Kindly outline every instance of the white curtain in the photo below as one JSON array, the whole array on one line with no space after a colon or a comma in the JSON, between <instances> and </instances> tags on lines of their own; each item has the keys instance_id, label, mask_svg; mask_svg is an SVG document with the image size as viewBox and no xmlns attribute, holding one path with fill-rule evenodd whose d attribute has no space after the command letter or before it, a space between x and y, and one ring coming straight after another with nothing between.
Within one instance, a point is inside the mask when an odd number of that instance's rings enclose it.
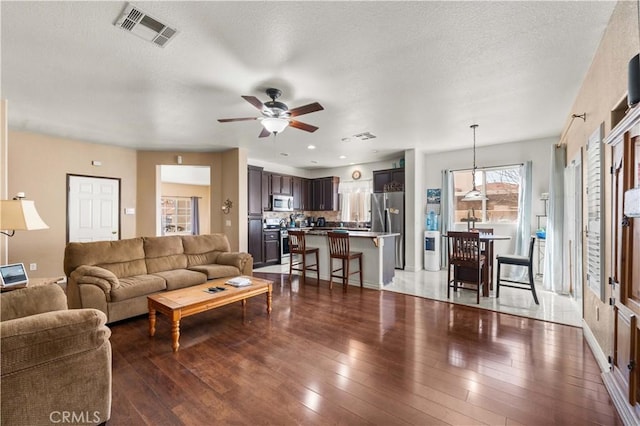
<instances>
[{"instance_id":1,"label":"white curtain","mask_svg":"<svg viewBox=\"0 0 640 426\"><path fill-rule=\"evenodd\" d=\"M455 191L453 179L453 172L449 170L442 170L442 177L441 206L441 231L443 236L447 234L449 231L454 229L455 221L455 209L454 205L455 197ZM446 243L446 238L441 238L441 265L446 266L448 263L448 255Z\"/></svg>"},{"instance_id":2,"label":"white curtain","mask_svg":"<svg viewBox=\"0 0 640 426\"><path fill-rule=\"evenodd\" d=\"M531 232L532 202L532 161L527 161L520 167L520 179L519 181L520 189L518 197L518 203L519 209L517 219L517 223L515 239L515 254L525 256L529 255ZM524 280L527 271L522 267L512 268L511 279L520 280Z\"/></svg>"},{"instance_id":3,"label":"white curtain","mask_svg":"<svg viewBox=\"0 0 640 426\"><path fill-rule=\"evenodd\" d=\"M370 199L370 195L373 191L372 180L362 180L358 181L351 181L339 182L338 191L340 195L340 214L341 220L349 222L353 218L358 218L358 221L366 222L370 221L370 206L367 204Z\"/></svg>"},{"instance_id":4,"label":"white curtain","mask_svg":"<svg viewBox=\"0 0 640 426\"><path fill-rule=\"evenodd\" d=\"M566 147L553 145L551 151L549 193L549 207L547 223L543 278L544 288L559 293L569 293L568 282L566 285L563 279L563 237L564 199L564 170L566 162Z\"/></svg>"}]
</instances>

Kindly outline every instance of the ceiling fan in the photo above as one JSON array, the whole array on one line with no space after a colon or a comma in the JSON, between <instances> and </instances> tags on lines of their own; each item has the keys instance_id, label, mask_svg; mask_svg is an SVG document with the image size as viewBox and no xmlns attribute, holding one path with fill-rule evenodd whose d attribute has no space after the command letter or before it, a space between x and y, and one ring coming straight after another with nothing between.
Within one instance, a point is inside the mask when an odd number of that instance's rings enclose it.
<instances>
[{"instance_id":1,"label":"ceiling fan","mask_svg":"<svg viewBox=\"0 0 640 426\"><path fill-rule=\"evenodd\" d=\"M267 137L272 133L276 134L282 132L289 126L309 132L317 131L318 127L292 119L294 117L322 110L324 109L320 104L316 102L292 109L288 109L287 105L275 100L281 96L281 90L273 88L267 88L266 93L272 100L263 103L254 96L243 96L241 97L261 111L263 117L254 117L218 119L220 123L229 122L255 120L259 120L264 127L258 137Z\"/></svg>"}]
</instances>

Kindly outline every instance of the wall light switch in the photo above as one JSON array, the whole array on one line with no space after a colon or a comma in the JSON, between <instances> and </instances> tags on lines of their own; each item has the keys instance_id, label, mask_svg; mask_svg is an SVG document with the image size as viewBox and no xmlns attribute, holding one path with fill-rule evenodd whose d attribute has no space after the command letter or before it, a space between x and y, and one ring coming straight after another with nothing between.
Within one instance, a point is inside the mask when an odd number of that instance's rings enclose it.
<instances>
[{"instance_id":1,"label":"wall light switch","mask_svg":"<svg viewBox=\"0 0 640 426\"><path fill-rule=\"evenodd\" d=\"M101 161L95 160L94 160L90 163L94 166L100 166L102 165Z\"/></svg>"},{"instance_id":2,"label":"wall light switch","mask_svg":"<svg viewBox=\"0 0 640 426\"><path fill-rule=\"evenodd\" d=\"M125 208L124 210L124 214L127 215L134 215L135 213L135 208Z\"/></svg>"},{"instance_id":3,"label":"wall light switch","mask_svg":"<svg viewBox=\"0 0 640 426\"><path fill-rule=\"evenodd\" d=\"M225 226L230 227L231 227L231 220L226 220L225 222Z\"/></svg>"},{"instance_id":4,"label":"wall light switch","mask_svg":"<svg viewBox=\"0 0 640 426\"><path fill-rule=\"evenodd\" d=\"M35 263L30 263L29 267L30 269L30 271L34 271L37 270L37 264Z\"/></svg>"}]
</instances>

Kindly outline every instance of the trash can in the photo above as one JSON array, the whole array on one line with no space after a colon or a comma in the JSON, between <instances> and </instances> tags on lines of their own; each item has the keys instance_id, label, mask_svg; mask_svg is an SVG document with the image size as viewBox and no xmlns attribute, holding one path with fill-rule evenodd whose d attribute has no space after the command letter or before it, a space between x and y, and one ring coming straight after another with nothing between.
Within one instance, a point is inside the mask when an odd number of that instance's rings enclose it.
<instances>
[{"instance_id":1,"label":"trash can","mask_svg":"<svg viewBox=\"0 0 640 426\"><path fill-rule=\"evenodd\" d=\"M432 271L440 271L440 231L424 231L424 266L425 270Z\"/></svg>"}]
</instances>

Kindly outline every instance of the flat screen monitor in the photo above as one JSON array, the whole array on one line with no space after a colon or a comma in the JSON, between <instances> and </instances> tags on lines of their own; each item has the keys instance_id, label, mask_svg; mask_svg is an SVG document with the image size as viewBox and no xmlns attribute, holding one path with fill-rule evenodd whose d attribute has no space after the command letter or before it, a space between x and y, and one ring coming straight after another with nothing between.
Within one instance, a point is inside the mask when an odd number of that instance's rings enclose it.
<instances>
[{"instance_id":1,"label":"flat screen monitor","mask_svg":"<svg viewBox=\"0 0 640 426\"><path fill-rule=\"evenodd\" d=\"M3 287L25 284L29 281L23 264L21 263L16 263L12 264L4 265L0 266L0 285Z\"/></svg>"}]
</instances>

